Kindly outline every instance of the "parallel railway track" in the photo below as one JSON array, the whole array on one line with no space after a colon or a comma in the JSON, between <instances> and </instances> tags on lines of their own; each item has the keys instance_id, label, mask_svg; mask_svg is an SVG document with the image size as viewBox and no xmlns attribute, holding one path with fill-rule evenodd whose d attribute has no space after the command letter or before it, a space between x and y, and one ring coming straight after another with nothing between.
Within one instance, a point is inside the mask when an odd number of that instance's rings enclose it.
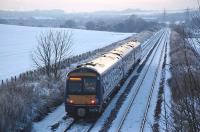
<instances>
[{"instance_id":1,"label":"parallel railway track","mask_svg":"<svg viewBox=\"0 0 200 132\"><path fill-rule=\"evenodd\" d=\"M157 50L158 50L163 38L164 38L165 34L163 34L162 39L161 38L159 44L156 48L152 58L151 59L150 64L145 70L144 74L140 80L140 81L136 87L136 92L130 97L132 97L124 113L120 122L119 126L118 126L116 131L121 131L121 130L123 126L127 116L130 111L130 109L131 109L137 95L144 80L150 67L152 62L155 57ZM150 103L152 95L153 90L155 85L157 75L160 64L161 65L160 63L163 55L164 54L162 54L159 61L159 62L156 72L154 74L154 78L151 88L150 92L148 96L148 101L146 105L146 109L144 114L140 128L140 131L143 131L144 129L145 124L148 111L148 110ZM162 53L164 53L163 52L165 45L163 45L162 50L161 54Z\"/></svg>"},{"instance_id":2,"label":"parallel railway track","mask_svg":"<svg viewBox=\"0 0 200 132\"><path fill-rule=\"evenodd\" d=\"M73 131L73 129L77 129L77 128L81 127L81 130L83 132L89 132L92 128L95 123L96 122L90 123L92 122L88 122L81 120L74 120L65 130L64 132ZM79 131L80 131L80 130L76 130Z\"/></svg>"},{"instance_id":3,"label":"parallel railway track","mask_svg":"<svg viewBox=\"0 0 200 132\"><path fill-rule=\"evenodd\" d=\"M162 53L161 57L159 59L159 64L155 73L152 85L151 90L148 97L148 101L146 106L144 115L143 116L142 122L140 128L140 132L143 132L144 130L145 124L147 120L148 111L150 106L151 100L153 93L153 91L155 87L158 74L159 68L160 67L162 67L162 65L161 61L165 54L165 52L164 52L167 45L166 38L164 43L166 44L163 45L161 53Z\"/></svg>"}]
</instances>

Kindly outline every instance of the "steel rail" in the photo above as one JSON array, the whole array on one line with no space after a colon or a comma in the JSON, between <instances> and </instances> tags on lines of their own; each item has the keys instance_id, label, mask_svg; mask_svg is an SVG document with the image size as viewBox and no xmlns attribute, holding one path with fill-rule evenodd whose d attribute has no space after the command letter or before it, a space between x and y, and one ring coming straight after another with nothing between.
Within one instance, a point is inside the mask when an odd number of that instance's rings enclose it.
<instances>
[{"instance_id":1,"label":"steel rail","mask_svg":"<svg viewBox=\"0 0 200 132\"><path fill-rule=\"evenodd\" d=\"M148 97L148 101L146 106L144 115L143 116L142 122L140 128L140 132L143 132L144 130L145 124L147 119L148 111L150 106L151 100L153 93L155 87L158 74L159 70L159 67L163 65L162 64L161 61L164 56L165 52L164 51L165 48L167 43L166 40L167 36L165 39L165 43L164 41L165 44L163 45L161 53L162 53L161 57L159 58L159 62L156 72L154 76L154 78L151 89L150 93Z\"/></svg>"}]
</instances>

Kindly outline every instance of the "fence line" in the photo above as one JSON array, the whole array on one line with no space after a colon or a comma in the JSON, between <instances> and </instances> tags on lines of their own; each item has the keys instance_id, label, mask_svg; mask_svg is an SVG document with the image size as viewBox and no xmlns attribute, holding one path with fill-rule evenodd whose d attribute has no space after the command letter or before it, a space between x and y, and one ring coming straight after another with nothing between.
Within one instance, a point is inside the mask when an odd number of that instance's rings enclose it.
<instances>
[{"instance_id":1,"label":"fence line","mask_svg":"<svg viewBox=\"0 0 200 132\"><path fill-rule=\"evenodd\" d=\"M104 52L108 51L121 44L125 42L124 41L128 40L130 38L127 38L127 39L119 41L120 42L115 42L110 45L104 47L99 49L97 49L93 51L89 51L85 53L78 55L70 57L63 61L61 66L60 69L64 69L65 68L71 64L79 62L82 60L84 60L92 56L93 56L104 53ZM39 68L41 69L37 69L35 70L29 71L22 73L17 76L12 76L9 78L2 80L1 79L0 87L7 86L11 84L13 84L19 81L32 80L33 80L33 77L37 77L40 75L37 73L41 73L43 72L43 68Z\"/></svg>"}]
</instances>

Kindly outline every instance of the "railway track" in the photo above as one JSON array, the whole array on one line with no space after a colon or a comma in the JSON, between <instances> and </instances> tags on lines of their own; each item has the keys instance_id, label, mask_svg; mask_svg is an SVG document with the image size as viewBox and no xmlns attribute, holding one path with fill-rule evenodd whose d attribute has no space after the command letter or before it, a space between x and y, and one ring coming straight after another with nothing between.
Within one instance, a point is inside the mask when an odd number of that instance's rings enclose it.
<instances>
[{"instance_id":1,"label":"railway track","mask_svg":"<svg viewBox=\"0 0 200 132\"><path fill-rule=\"evenodd\" d=\"M83 120L74 120L65 130L64 132L77 131L85 132L89 132L92 128L95 123L94 122L90 122Z\"/></svg>"},{"instance_id":2,"label":"railway track","mask_svg":"<svg viewBox=\"0 0 200 132\"><path fill-rule=\"evenodd\" d=\"M159 59L159 64L157 70L156 70L152 85L150 93L148 97L148 101L146 106L144 115L143 116L142 122L140 128L140 132L143 132L144 130L145 124L147 120L147 118L149 107L151 102L152 94L153 96L153 91L155 87L158 74L159 68L160 67L162 67L162 63L161 62L163 61L161 61L165 54L165 52L164 52L167 45L166 39L167 37L165 38L165 42L164 43L166 44L163 45L161 53L162 53L161 57ZM166 36L169 35L168 34L167 32Z\"/></svg>"},{"instance_id":3,"label":"railway track","mask_svg":"<svg viewBox=\"0 0 200 132\"><path fill-rule=\"evenodd\" d=\"M165 32L163 31L161 31L155 34L155 36L151 37L146 43L145 41L145 45L144 43L142 47L143 53L142 58L146 58L144 57L148 54L147 53L154 45L160 38L160 33L161 32L161 34Z\"/></svg>"},{"instance_id":4,"label":"railway track","mask_svg":"<svg viewBox=\"0 0 200 132\"><path fill-rule=\"evenodd\" d=\"M124 113L118 126L116 131L121 131L121 130L128 115L131 109L136 97L137 97L137 95L144 81L147 74L152 63L159 48L164 38L167 34L168 33L164 33L162 37L162 40L161 38L159 44L156 48L152 58L151 57L150 64L149 63L148 67L146 67L145 72L142 73L144 73L142 77L142 79L141 77L138 84L137 82L136 90L131 97L130 101L125 111L124 112ZM163 51L166 44L165 43L162 47L162 52L161 50L162 55L160 56L159 63L157 67L155 74L154 72L154 77L150 92L148 96L148 101L146 105L146 109L144 114L143 117L142 122L140 127L140 131L143 131L144 129L145 124L149 106L150 104L151 99L155 84L159 68L161 64L161 60L163 56Z\"/></svg>"}]
</instances>

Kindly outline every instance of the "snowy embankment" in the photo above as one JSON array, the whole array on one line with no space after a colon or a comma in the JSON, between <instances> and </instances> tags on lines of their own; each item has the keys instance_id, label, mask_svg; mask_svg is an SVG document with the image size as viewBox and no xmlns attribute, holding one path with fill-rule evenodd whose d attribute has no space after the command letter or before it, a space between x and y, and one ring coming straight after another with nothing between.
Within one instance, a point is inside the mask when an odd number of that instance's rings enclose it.
<instances>
[{"instance_id":1,"label":"snowy embankment","mask_svg":"<svg viewBox=\"0 0 200 132\"><path fill-rule=\"evenodd\" d=\"M71 55L76 55L99 48L101 48L110 44L117 41L122 40L132 35L132 33L118 33L110 32L98 31L94 31L75 29L57 28L35 27L16 26L12 25L6 25L0 24L0 41L1 39L0 48L0 80L4 79L9 78L12 76L14 76L26 71L34 68L34 66L31 59L31 52L36 48L37 44L37 39L39 36L41 32L50 31L48 30L56 31L61 30L68 31L72 32L73 36L73 54Z\"/></svg>"}]
</instances>

